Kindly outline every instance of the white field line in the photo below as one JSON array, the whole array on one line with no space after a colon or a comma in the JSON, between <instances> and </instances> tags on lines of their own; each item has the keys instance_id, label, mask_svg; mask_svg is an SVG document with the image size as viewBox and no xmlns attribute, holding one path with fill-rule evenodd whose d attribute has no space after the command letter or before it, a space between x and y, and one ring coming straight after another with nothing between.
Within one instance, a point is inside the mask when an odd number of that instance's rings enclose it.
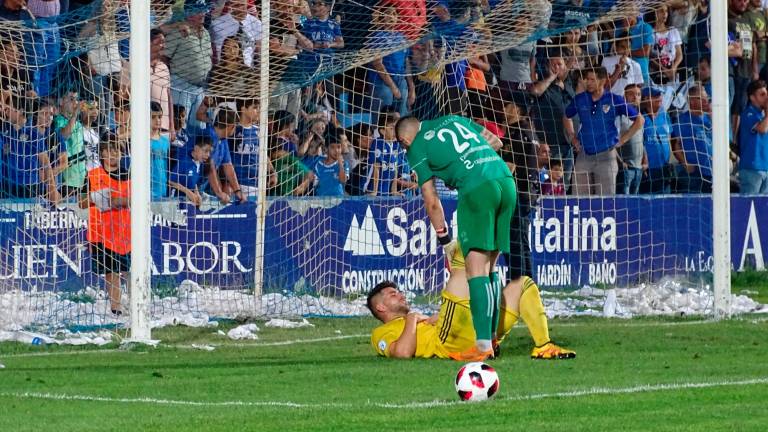
<instances>
[{"instance_id":1,"label":"white field line","mask_svg":"<svg viewBox=\"0 0 768 432\"><path fill-rule=\"evenodd\" d=\"M125 404L144 403L158 405L206 407L271 407L309 409L363 409L372 408L395 409L426 409L461 405L467 402L440 400L421 402L399 403L387 403L366 401L358 404L346 403L299 403L287 401L258 401L236 400L215 402L183 400L161 399L145 397L131 398L121 398L85 395L78 395L30 392L17 393L9 392L0 392L0 397L16 399L30 399L93 402L101 402ZM768 377L757 378L729 381L691 382L663 384L651 384L620 388L610 388L600 387L550 393L543 393L513 396L494 399L498 401L509 401L514 402L547 399L568 399L589 396L633 394L733 386L768 385Z\"/></svg>"}]
</instances>

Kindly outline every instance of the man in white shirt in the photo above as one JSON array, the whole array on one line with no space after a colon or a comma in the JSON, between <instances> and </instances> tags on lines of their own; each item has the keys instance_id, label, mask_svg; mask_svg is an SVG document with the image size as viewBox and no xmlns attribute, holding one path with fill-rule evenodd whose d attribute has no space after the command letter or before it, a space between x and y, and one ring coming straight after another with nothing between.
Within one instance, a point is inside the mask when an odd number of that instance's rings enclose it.
<instances>
[{"instance_id":1,"label":"man in white shirt","mask_svg":"<svg viewBox=\"0 0 768 432\"><path fill-rule=\"evenodd\" d=\"M222 45L226 38L240 34L239 38L243 55L243 61L246 66L250 67L254 67L254 59L256 55L262 30L262 23L258 18L248 13L248 7L247 0L228 0L229 12L214 19L210 29L215 51L216 63L219 59Z\"/></svg>"},{"instance_id":2,"label":"man in white shirt","mask_svg":"<svg viewBox=\"0 0 768 432\"><path fill-rule=\"evenodd\" d=\"M609 83L612 93L623 97L625 88L631 84L636 84L643 85L644 81L640 64L630 57L631 53L629 40L625 38L614 40L614 55L605 57L602 62L602 66L605 68L609 75Z\"/></svg>"}]
</instances>

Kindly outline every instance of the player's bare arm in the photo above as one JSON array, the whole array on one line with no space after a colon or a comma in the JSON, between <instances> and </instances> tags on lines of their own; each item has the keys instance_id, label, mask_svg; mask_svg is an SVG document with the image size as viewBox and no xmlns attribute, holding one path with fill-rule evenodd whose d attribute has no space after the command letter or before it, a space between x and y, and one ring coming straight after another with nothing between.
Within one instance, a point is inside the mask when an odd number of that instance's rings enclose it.
<instances>
[{"instance_id":1,"label":"player's bare arm","mask_svg":"<svg viewBox=\"0 0 768 432\"><path fill-rule=\"evenodd\" d=\"M406 322L403 331L398 339L391 344L389 350L390 357L395 358L411 358L415 355L417 344L417 324L423 321L426 321L430 318L417 312L409 312L405 318Z\"/></svg>"}]
</instances>

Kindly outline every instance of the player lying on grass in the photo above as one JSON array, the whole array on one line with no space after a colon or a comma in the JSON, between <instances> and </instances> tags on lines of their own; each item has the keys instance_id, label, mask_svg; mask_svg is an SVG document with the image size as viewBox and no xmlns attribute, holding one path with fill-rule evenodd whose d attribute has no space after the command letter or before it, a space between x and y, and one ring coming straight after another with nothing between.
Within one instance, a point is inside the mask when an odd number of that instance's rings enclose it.
<instances>
[{"instance_id":1,"label":"player lying on grass","mask_svg":"<svg viewBox=\"0 0 768 432\"><path fill-rule=\"evenodd\" d=\"M438 313L430 317L411 311L403 293L398 290L396 283L389 281L381 282L368 293L367 304L373 315L384 323L373 330L371 336L371 344L379 355L396 358L433 358L450 358L452 353L465 351L475 344L475 335L469 303L469 289L466 276L464 257L458 249L450 262L451 275L442 293L442 303ZM558 346L550 340L546 315L537 284L529 277L524 276L521 284L509 284L503 289L499 324L494 340L494 349L498 356L498 347L520 318L526 323L535 345L530 355L535 359L567 359L576 357L575 352Z\"/></svg>"}]
</instances>

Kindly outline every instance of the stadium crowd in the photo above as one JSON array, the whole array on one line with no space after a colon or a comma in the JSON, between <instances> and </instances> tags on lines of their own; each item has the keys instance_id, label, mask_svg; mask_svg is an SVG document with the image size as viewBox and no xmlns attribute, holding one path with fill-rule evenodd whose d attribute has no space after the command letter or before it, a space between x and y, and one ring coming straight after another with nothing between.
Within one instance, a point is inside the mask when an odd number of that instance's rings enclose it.
<instances>
[{"instance_id":1,"label":"stadium crowd","mask_svg":"<svg viewBox=\"0 0 768 432\"><path fill-rule=\"evenodd\" d=\"M271 80L286 89L270 100L266 186L272 196L410 196L418 193L417 183L393 131L398 118L411 113L424 120L448 113L469 117L503 139L502 156L514 171L521 190L548 195L585 195L691 193L711 193L712 131L710 101L709 0L671 0L652 10L630 10L619 19L592 25L596 16L617 5L615 0L529 0L551 11L543 27L520 30L543 36L491 54L456 60L491 41L500 16L520 24L520 16L486 13L513 5L506 0L375 0L368 7L352 0L282 0L273 2L269 43ZM0 143L2 147L2 197L11 198L44 197L54 203L76 195L85 187L88 171L100 165L100 144L118 142L126 156L130 137L128 14L126 0L0 0ZM258 192L259 119L258 78L262 24L257 0L153 2L153 20L172 12L175 17L151 31L151 166L153 199L182 195L199 206L204 193L215 196L223 203L247 200ZM729 79L732 192L768 194L768 2L764 0L729 0ZM388 52L364 66L330 74L337 58L374 50ZM81 54L60 62L64 37L82 43ZM78 17L85 25L64 26L65 17ZM37 30L20 33L10 20ZM131 163L125 155L121 167Z\"/></svg>"}]
</instances>

